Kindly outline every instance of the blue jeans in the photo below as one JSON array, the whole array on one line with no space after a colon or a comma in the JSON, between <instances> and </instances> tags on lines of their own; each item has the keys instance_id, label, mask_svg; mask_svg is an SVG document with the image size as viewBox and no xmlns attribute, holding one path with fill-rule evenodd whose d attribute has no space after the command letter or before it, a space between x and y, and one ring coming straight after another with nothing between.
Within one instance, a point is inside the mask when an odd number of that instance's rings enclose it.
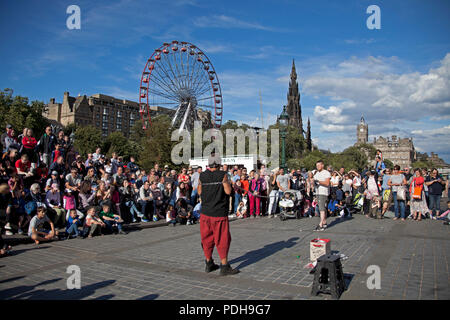
<instances>
[{"instance_id":1,"label":"blue jeans","mask_svg":"<svg viewBox=\"0 0 450 320\"><path fill-rule=\"evenodd\" d=\"M73 223L66 231L68 235L75 234L75 236L78 236L79 234L78 227L78 223Z\"/></svg>"},{"instance_id":2,"label":"blue jeans","mask_svg":"<svg viewBox=\"0 0 450 320\"><path fill-rule=\"evenodd\" d=\"M106 227L108 230L108 231L112 233L113 229L113 225L116 224L117 224L118 230L121 231L122 229L122 223L119 223L114 221L108 220L104 220L103 222L105 223Z\"/></svg>"},{"instance_id":3,"label":"blue jeans","mask_svg":"<svg viewBox=\"0 0 450 320\"><path fill-rule=\"evenodd\" d=\"M234 197L234 213L238 212L237 211L238 206L241 201L242 201L242 195L237 192L235 192Z\"/></svg>"},{"instance_id":4,"label":"blue jeans","mask_svg":"<svg viewBox=\"0 0 450 320\"><path fill-rule=\"evenodd\" d=\"M125 204L126 206L130 208L130 214L131 214L133 219L135 219L135 215L139 217L143 216L142 215L137 208L135 202L133 201L127 201Z\"/></svg>"},{"instance_id":5,"label":"blue jeans","mask_svg":"<svg viewBox=\"0 0 450 320\"><path fill-rule=\"evenodd\" d=\"M195 190L192 190L191 197L191 205L194 206L195 206L197 201L198 195L197 189L193 189Z\"/></svg>"},{"instance_id":6,"label":"blue jeans","mask_svg":"<svg viewBox=\"0 0 450 320\"><path fill-rule=\"evenodd\" d=\"M139 203L141 206L141 215L137 215L140 217L147 217L146 213L147 209L147 206L150 205L151 205L151 201L148 201L140 200Z\"/></svg>"},{"instance_id":7,"label":"blue jeans","mask_svg":"<svg viewBox=\"0 0 450 320\"><path fill-rule=\"evenodd\" d=\"M401 217L402 218L406 218L405 215L405 201L401 200L397 200L397 192L392 192L393 196L394 206L395 213L395 217L397 218ZM399 206L400 208L400 214L399 211Z\"/></svg>"},{"instance_id":8,"label":"blue jeans","mask_svg":"<svg viewBox=\"0 0 450 320\"><path fill-rule=\"evenodd\" d=\"M429 194L429 209L434 216L435 212L438 214L440 211L440 205L441 195Z\"/></svg>"}]
</instances>

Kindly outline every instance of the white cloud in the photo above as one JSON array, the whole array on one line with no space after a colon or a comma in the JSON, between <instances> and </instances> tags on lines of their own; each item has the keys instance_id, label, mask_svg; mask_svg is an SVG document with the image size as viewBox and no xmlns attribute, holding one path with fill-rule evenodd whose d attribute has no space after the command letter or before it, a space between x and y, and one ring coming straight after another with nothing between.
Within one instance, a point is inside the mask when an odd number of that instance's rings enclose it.
<instances>
[{"instance_id":1,"label":"white cloud","mask_svg":"<svg viewBox=\"0 0 450 320\"><path fill-rule=\"evenodd\" d=\"M194 20L193 24L198 27L217 28L224 28L228 29L230 28L251 29L267 31L282 31L279 29L267 26L254 22L250 22L238 19L234 17L229 16L223 15L219 15L203 16L199 17Z\"/></svg>"}]
</instances>

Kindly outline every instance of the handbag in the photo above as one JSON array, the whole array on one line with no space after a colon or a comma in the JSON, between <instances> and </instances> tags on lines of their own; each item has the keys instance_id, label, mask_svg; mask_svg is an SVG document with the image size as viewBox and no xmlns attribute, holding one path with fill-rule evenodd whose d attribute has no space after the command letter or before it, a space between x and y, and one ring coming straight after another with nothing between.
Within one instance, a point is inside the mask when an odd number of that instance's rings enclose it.
<instances>
[{"instance_id":1,"label":"handbag","mask_svg":"<svg viewBox=\"0 0 450 320\"><path fill-rule=\"evenodd\" d=\"M406 199L406 191L404 186L399 186L397 190L397 200L405 201Z\"/></svg>"},{"instance_id":2,"label":"handbag","mask_svg":"<svg viewBox=\"0 0 450 320\"><path fill-rule=\"evenodd\" d=\"M413 192L412 198L415 200L421 200L422 198L422 189L421 187L417 187L415 186L415 182L413 179L413 184L412 188Z\"/></svg>"}]
</instances>

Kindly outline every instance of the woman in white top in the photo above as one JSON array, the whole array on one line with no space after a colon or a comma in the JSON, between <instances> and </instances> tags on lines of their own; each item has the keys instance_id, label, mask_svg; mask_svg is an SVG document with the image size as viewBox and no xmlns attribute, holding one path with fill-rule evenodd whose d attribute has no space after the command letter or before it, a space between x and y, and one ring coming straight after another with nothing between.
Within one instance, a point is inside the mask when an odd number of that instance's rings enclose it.
<instances>
[{"instance_id":1,"label":"woman in white top","mask_svg":"<svg viewBox=\"0 0 450 320\"><path fill-rule=\"evenodd\" d=\"M339 186L340 182L342 178L337 171L333 171L332 174L330 181L330 188L331 194L336 194L336 192Z\"/></svg>"}]
</instances>

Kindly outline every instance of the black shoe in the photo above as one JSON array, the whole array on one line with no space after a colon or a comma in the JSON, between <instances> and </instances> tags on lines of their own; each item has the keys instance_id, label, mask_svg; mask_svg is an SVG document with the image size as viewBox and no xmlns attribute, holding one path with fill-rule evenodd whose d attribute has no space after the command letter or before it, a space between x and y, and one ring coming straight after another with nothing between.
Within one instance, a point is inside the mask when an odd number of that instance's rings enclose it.
<instances>
[{"instance_id":1,"label":"black shoe","mask_svg":"<svg viewBox=\"0 0 450 320\"><path fill-rule=\"evenodd\" d=\"M233 275L239 273L239 270L237 269L233 269L228 262L226 265L221 265L220 268L220 275L224 276L227 275Z\"/></svg>"},{"instance_id":2,"label":"black shoe","mask_svg":"<svg viewBox=\"0 0 450 320\"><path fill-rule=\"evenodd\" d=\"M216 270L220 268L219 267L218 265L214 263L213 259L212 259L208 262L209 261L205 261L206 264L205 271L206 272L208 273Z\"/></svg>"}]
</instances>

